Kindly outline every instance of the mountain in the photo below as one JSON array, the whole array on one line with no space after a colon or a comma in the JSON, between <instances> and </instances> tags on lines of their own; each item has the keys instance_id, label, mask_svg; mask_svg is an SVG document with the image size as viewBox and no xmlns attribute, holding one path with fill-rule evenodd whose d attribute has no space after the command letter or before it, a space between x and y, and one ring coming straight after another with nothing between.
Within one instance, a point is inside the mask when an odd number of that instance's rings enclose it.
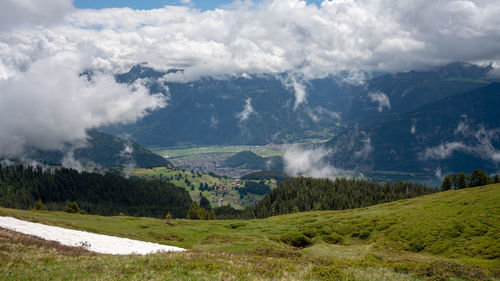
<instances>
[{"instance_id":1,"label":"mountain","mask_svg":"<svg viewBox=\"0 0 500 281\"><path fill-rule=\"evenodd\" d=\"M384 119L389 120L393 118L397 118L397 115L415 110L422 106L435 102L449 96L485 86L493 81L489 74L492 69L491 65L485 66L481 66L460 62L456 62L442 66L420 71L414 71L383 75L367 81L365 88L358 96L354 96L348 111L344 115L346 120L363 123L370 122L376 118L380 120Z\"/></svg>"},{"instance_id":2,"label":"mountain","mask_svg":"<svg viewBox=\"0 0 500 281\"><path fill-rule=\"evenodd\" d=\"M498 108L500 101L500 83L493 83L481 88L446 97L390 120L377 121L345 131L328 141L325 146L333 150L333 155L330 160L335 166L353 169L387 171L422 171L430 173L438 172L470 172L477 167L490 172L498 171L500 160L500 112Z\"/></svg>"},{"instance_id":3,"label":"mountain","mask_svg":"<svg viewBox=\"0 0 500 281\"><path fill-rule=\"evenodd\" d=\"M89 130L87 133L89 137L87 146L85 147L74 149L71 157L84 165L88 164L99 165L107 167L135 166L140 167L155 167L169 165L168 161L159 155L153 153L134 141L122 139L106 133L95 130ZM67 155L60 151L42 151L38 150L33 152L29 157L41 163L53 165L61 165Z\"/></svg>"},{"instance_id":4,"label":"mountain","mask_svg":"<svg viewBox=\"0 0 500 281\"><path fill-rule=\"evenodd\" d=\"M155 111L136 123L103 128L101 129L115 135L126 134L143 145L160 147L184 145L233 145L301 142L307 139L327 139L335 135L346 126L363 125L374 120L390 120L410 111L448 96L487 85L492 80L488 75L492 66L479 66L458 62L426 70L382 75L369 79L363 84L352 83L345 74L306 81L302 81L287 74L213 78L205 78L187 83L165 82L162 76L183 71L175 69L164 72L155 70L144 65L136 65L127 72L116 76L116 80L121 83L132 83L138 79L144 79L151 92L160 92L169 97L169 104L164 108ZM304 102L298 104L297 96L305 96Z\"/></svg>"},{"instance_id":5,"label":"mountain","mask_svg":"<svg viewBox=\"0 0 500 281\"><path fill-rule=\"evenodd\" d=\"M247 144L266 144L272 142L292 142L310 138L318 138L323 139L332 136L340 124L340 116L337 112L346 106L347 100L344 95L350 96L351 88L356 87L336 80L331 77L316 81L304 82L295 86L307 93L314 89L315 93L314 98L296 106L294 84L284 75L278 76L265 75L246 77L228 77L221 79L204 78L190 83L165 82L157 78L169 73L156 71L145 66L138 65L133 67L129 72L115 76L117 81L123 83L131 83L137 79L147 79L151 92L161 92L169 97L169 104L165 108L152 112L137 123L103 128L107 132L117 135L124 133L129 134L131 138L147 146L170 146L195 144L202 145Z\"/></svg>"},{"instance_id":6,"label":"mountain","mask_svg":"<svg viewBox=\"0 0 500 281\"><path fill-rule=\"evenodd\" d=\"M234 168L243 168L253 170L266 170L283 171L283 161L280 156L270 157L262 157L256 154L251 151L242 151L228 158L223 162L223 166Z\"/></svg>"}]
</instances>

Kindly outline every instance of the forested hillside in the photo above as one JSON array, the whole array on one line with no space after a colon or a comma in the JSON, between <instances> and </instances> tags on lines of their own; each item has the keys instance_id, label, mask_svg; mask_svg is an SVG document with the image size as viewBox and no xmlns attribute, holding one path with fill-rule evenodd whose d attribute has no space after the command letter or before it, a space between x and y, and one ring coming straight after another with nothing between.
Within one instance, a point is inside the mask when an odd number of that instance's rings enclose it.
<instances>
[{"instance_id":1,"label":"forested hillside","mask_svg":"<svg viewBox=\"0 0 500 281\"><path fill-rule=\"evenodd\" d=\"M295 178L282 182L279 187L267 194L255 207L254 212L256 217L262 218L276 215L315 210L340 210L364 207L397 200L416 197L421 195L430 194L439 191L436 189L430 188L424 185L415 185L409 182L380 183L364 180L339 178L335 180L325 179L318 179L301 177Z\"/></svg>"},{"instance_id":2,"label":"forested hillside","mask_svg":"<svg viewBox=\"0 0 500 281\"><path fill-rule=\"evenodd\" d=\"M31 209L39 198L45 206L52 210L63 210L69 201L77 203L80 208L91 214L108 215L118 215L122 213L131 216L145 216L163 218L169 212L175 217L185 217L188 209L192 201L187 191L172 184L158 180L154 181L141 179L127 179L111 173L101 174L83 172L79 173L75 170L63 168L54 170L44 170L40 167L25 167L20 165L4 167L0 166L0 205L4 207L22 209Z\"/></svg>"}]
</instances>

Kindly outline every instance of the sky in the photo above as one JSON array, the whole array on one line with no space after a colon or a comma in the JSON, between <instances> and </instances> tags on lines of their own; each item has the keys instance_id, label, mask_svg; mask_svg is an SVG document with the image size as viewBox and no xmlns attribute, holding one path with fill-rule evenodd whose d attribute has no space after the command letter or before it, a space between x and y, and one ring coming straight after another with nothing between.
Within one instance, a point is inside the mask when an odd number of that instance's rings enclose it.
<instances>
[{"instance_id":1,"label":"sky","mask_svg":"<svg viewBox=\"0 0 500 281\"><path fill-rule=\"evenodd\" d=\"M415 70L460 61L484 64L492 63L496 73L500 73L500 7L497 0L328 0L314 3L298 0L235 1L229 4L215 1L184 1L184 5L171 1L126 1L131 8L101 9L80 9L115 7L116 1L26 0L1 0L0 5L0 139L0 156L21 156L27 147L67 150L67 144L84 145L87 137L86 130L108 125L134 122L153 111L168 105L168 88L161 93L149 93L140 79L133 85L117 84L113 75L127 71L133 65L144 62L158 70L181 68L185 71L163 76L164 81L188 82L207 76L219 78L257 74L288 74L283 83L295 90L295 105L306 101L305 85L308 80L348 72L351 83L363 83L363 71L393 72ZM89 71L95 73L91 80L79 74ZM380 108L390 108L390 102ZM374 95L375 100L385 101Z\"/></svg>"},{"instance_id":2,"label":"sky","mask_svg":"<svg viewBox=\"0 0 500 281\"><path fill-rule=\"evenodd\" d=\"M167 0L75 0L73 5L77 8L86 9L120 8L127 7L134 9L152 9L161 8L167 5L186 5L194 8L204 10L202 11L211 10L221 7L225 5L231 4L233 0ZM312 3L317 5L321 3L321 0L308 0L308 3Z\"/></svg>"}]
</instances>

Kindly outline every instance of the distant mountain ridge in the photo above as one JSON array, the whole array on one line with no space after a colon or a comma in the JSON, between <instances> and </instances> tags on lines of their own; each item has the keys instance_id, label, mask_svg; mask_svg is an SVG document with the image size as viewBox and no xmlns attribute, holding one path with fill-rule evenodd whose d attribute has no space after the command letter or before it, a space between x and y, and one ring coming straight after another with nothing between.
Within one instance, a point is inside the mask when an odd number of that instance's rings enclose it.
<instances>
[{"instance_id":1,"label":"distant mountain ridge","mask_svg":"<svg viewBox=\"0 0 500 281\"><path fill-rule=\"evenodd\" d=\"M353 130L346 130L326 143L327 147L335 151L330 160L336 166L354 169L369 170L414 171L441 172L470 172L474 169L479 167L490 172L498 172L500 160L500 111L498 107L500 103L500 83L492 83L484 87L446 97L393 119L380 122L373 122L364 126L360 126Z\"/></svg>"},{"instance_id":2,"label":"distant mountain ridge","mask_svg":"<svg viewBox=\"0 0 500 281\"><path fill-rule=\"evenodd\" d=\"M116 75L116 80L121 83L131 83L137 79L145 79L151 92L160 92L170 97L168 106L153 112L135 124L108 127L102 129L115 135L128 134L135 140L147 146L208 145L233 145L301 142L305 139L328 139L344 128L369 123L375 120L390 120L425 105L455 94L487 85L492 79L489 75L492 66L479 66L466 63L457 62L423 71L413 71L401 73L381 75L371 79L362 84L351 84L346 82L346 78L340 75L293 83L286 74L243 77L229 77L223 80L204 78L194 82L184 83L164 82L163 76L170 73L182 72L182 70L157 71L144 65L136 65L128 72ZM295 90L302 91L306 98L304 102L296 106Z\"/></svg>"}]
</instances>

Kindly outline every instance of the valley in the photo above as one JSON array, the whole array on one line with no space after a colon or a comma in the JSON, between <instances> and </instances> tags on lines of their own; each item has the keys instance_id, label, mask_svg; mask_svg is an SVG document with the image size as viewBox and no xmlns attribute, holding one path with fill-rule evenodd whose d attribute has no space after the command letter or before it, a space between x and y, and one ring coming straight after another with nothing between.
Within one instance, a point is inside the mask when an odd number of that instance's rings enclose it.
<instances>
[{"instance_id":1,"label":"valley","mask_svg":"<svg viewBox=\"0 0 500 281\"><path fill-rule=\"evenodd\" d=\"M193 170L205 173L212 173L233 178L238 178L249 173L256 171L251 169L236 167L230 167L223 165L224 161L235 154L244 151L251 151L262 157L282 156L286 149L287 145L271 144L259 146L250 146L246 145L238 146L213 146L191 147L155 148L151 148L152 151L162 156L176 166L186 170Z\"/></svg>"},{"instance_id":2,"label":"valley","mask_svg":"<svg viewBox=\"0 0 500 281\"><path fill-rule=\"evenodd\" d=\"M4 0L0 2L0 280L27 280L338 281L500 281L500 6L497 0L345 0L170 0L166 1Z\"/></svg>"}]
</instances>

